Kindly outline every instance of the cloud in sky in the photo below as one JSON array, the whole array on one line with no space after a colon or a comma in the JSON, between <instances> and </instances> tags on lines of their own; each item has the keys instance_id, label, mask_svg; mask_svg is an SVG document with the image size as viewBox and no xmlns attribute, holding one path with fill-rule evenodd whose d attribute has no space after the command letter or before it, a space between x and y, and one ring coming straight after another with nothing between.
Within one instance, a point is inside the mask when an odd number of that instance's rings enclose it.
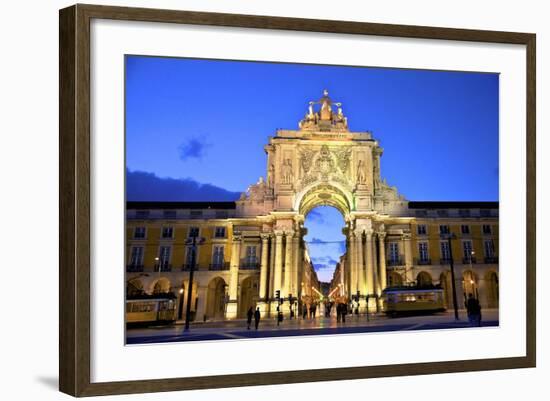
<instances>
[{"instance_id":1,"label":"cloud in sky","mask_svg":"<svg viewBox=\"0 0 550 401\"><path fill-rule=\"evenodd\" d=\"M141 171L131 171L126 169L126 192L128 201L234 201L238 199L240 194L237 192L232 192L220 187L209 184L203 184L189 178L176 179L172 178L161 178L152 173Z\"/></svg>"},{"instance_id":2,"label":"cloud in sky","mask_svg":"<svg viewBox=\"0 0 550 401\"><path fill-rule=\"evenodd\" d=\"M193 137L188 140L180 144L178 148L179 156L180 160L186 160L191 158L202 159L206 154L207 147L212 146L201 139Z\"/></svg>"},{"instance_id":3,"label":"cloud in sky","mask_svg":"<svg viewBox=\"0 0 550 401\"><path fill-rule=\"evenodd\" d=\"M315 208L316 209L312 209L307 215L307 219L310 221L314 221L320 224L324 223L324 217L322 213L320 210Z\"/></svg>"}]
</instances>

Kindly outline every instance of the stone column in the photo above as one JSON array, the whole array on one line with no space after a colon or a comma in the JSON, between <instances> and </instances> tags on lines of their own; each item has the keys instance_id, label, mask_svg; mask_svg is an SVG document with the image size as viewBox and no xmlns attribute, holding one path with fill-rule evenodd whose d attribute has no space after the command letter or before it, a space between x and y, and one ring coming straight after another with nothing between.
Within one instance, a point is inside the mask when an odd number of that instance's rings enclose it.
<instances>
[{"instance_id":1,"label":"stone column","mask_svg":"<svg viewBox=\"0 0 550 401\"><path fill-rule=\"evenodd\" d=\"M350 229L349 232L349 248L350 246L348 260L349 278L350 282L349 287L349 297L353 296L357 290L357 275L356 262L355 264L356 258L356 250L354 234Z\"/></svg>"},{"instance_id":2,"label":"stone column","mask_svg":"<svg viewBox=\"0 0 550 401\"><path fill-rule=\"evenodd\" d=\"M237 317L238 303L237 305L238 289L238 278L240 259L240 254L242 237L238 234L234 234L232 240L232 248L230 266L230 272L228 292L229 298L226 311L226 317L230 319Z\"/></svg>"},{"instance_id":3,"label":"stone column","mask_svg":"<svg viewBox=\"0 0 550 401\"><path fill-rule=\"evenodd\" d=\"M385 239L386 233L380 231L378 234L379 258L379 269L380 289L382 292L387 286L387 273L386 268Z\"/></svg>"},{"instance_id":4,"label":"stone column","mask_svg":"<svg viewBox=\"0 0 550 401\"><path fill-rule=\"evenodd\" d=\"M259 294L259 298L261 302L265 301L267 297L267 283L268 261L268 243L270 236L269 234L261 234L262 245L261 248L261 264L260 271Z\"/></svg>"},{"instance_id":5,"label":"stone column","mask_svg":"<svg viewBox=\"0 0 550 401\"><path fill-rule=\"evenodd\" d=\"M363 255L364 257L363 240L363 230L356 230L355 235L356 242L357 262L358 287L358 289L362 297L366 295L366 275L363 262L364 260Z\"/></svg>"},{"instance_id":6,"label":"stone column","mask_svg":"<svg viewBox=\"0 0 550 401\"><path fill-rule=\"evenodd\" d=\"M294 297L298 297L299 293L300 284L301 284L299 276L299 264L301 259L300 256L300 240L299 235L295 235L293 239L293 248L294 252L293 257L293 271L291 283L291 291Z\"/></svg>"},{"instance_id":7,"label":"stone column","mask_svg":"<svg viewBox=\"0 0 550 401\"><path fill-rule=\"evenodd\" d=\"M404 249L405 262L406 274L406 279L408 283L414 281L413 261L412 257L411 238L411 233L404 233L402 239L403 237Z\"/></svg>"},{"instance_id":8,"label":"stone column","mask_svg":"<svg viewBox=\"0 0 550 401\"><path fill-rule=\"evenodd\" d=\"M291 278L293 274L293 262L292 258L293 254L293 236L295 232L291 231L286 232L285 255L285 260L284 283L282 293L282 297L287 297L290 292L291 284Z\"/></svg>"},{"instance_id":9,"label":"stone column","mask_svg":"<svg viewBox=\"0 0 550 401\"><path fill-rule=\"evenodd\" d=\"M366 247L365 245L366 251L366 294L370 295L374 294L375 286L375 279L373 261L373 257L372 253L373 249L372 244L372 230L368 230L366 233Z\"/></svg>"},{"instance_id":10,"label":"stone column","mask_svg":"<svg viewBox=\"0 0 550 401\"><path fill-rule=\"evenodd\" d=\"M206 309L208 288L207 286L199 286L197 289L197 299L198 297L197 306L195 320L196 321L203 321ZM195 302L194 299L193 302Z\"/></svg>"},{"instance_id":11,"label":"stone column","mask_svg":"<svg viewBox=\"0 0 550 401\"><path fill-rule=\"evenodd\" d=\"M274 298L276 290L281 290L282 268L282 241L283 231L275 231L275 251L274 274L273 287L272 292Z\"/></svg>"}]
</instances>

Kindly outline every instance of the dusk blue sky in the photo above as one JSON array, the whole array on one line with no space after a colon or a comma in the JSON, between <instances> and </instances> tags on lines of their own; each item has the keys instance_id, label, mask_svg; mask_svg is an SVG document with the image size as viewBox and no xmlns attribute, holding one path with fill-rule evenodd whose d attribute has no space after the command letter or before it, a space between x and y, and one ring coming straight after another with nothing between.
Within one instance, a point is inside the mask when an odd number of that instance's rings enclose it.
<instances>
[{"instance_id":1,"label":"dusk blue sky","mask_svg":"<svg viewBox=\"0 0 550 401\"><path fill-rule=\"evenodd\" d=\"M352 131L371 131L384 149L381 164L381 174L409 200L498 201L498 74L266 63L126 56L126 130L127 200L233 200L260 176L265 176L266 158L263 148L277 128L294 129L307 110L308 101L319 99L325 87L333 100L341 102ZM315 238L327 241L340 234L343 221L335 208L317 208L307 219L309 241ZM341 252L336 245L309 245L316 265L334 264Z\"/></svg>"}]
</instances>

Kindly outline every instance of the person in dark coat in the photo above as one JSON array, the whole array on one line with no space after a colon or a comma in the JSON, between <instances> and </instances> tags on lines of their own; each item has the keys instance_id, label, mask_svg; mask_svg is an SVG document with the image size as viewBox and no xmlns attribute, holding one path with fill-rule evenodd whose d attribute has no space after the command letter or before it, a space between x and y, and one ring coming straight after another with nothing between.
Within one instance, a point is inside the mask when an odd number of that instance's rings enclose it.
<instances>
[{"instance_id":1,"label":"person in dark coat","mask_svg":"<svg viewBox=\"0 0 550 401\"><path fill-rule=\"evenodd\" d=\"M342 303L342 307L341 314L342 322L345 323L345 319L348 311L348 308L346 303Z\"/></svg>"},{"instance_id":2,"label":"person in dark coat","mask_svg":"<svg viewBox=\"0 0 550 401\"><path fill-rule=\"evenodd\" d=\"M467 300L465 304L467 311L469 321L471 326L481 326L481 307L479 301L475 298L474 298L472 293L470 293Z\"/></svg>"},{"instance_id":3,"label":"person in dark coat","mask_svg":"<svg viewBox=\"0 0 550 401\"><path fill-rule=\"evenodd\" d=\"M257 307L255 313L254 311L255 328L257 331L258 329L259 323L261 318L260 309L261 308Z\"/></svg>"},{"instance_id":4,"label":"person in dark coat","mask_svg":"<svg viewBox=\"0 0 550 401\"><path fill-rule=\"evenodd\" d=\"M341 303L338 303L336 308L337 322L339 323L341 320L341 312L342 310Z\"/></svg>"},{"instance_id":5,"label":"person in dark coat","mask_svg":"<svg viewBox=\"0 0 550 401\"><path fill-rule=\"evenodd\" d=\"M252 306L248 309L247 314L247 329L250 330L250 328L253 316L254 316L254 311Z\"/></svg>"}]
</instances>

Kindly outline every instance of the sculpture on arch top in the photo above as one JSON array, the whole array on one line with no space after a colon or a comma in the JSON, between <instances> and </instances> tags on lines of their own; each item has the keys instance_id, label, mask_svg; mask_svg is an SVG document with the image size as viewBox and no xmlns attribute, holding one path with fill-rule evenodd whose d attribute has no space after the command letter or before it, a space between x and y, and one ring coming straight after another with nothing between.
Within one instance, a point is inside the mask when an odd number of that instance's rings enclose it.
<instances>
[{"instance_id":1,"label":"sculpture on arch top","mask_svg":"<svg viewBox=\"0 0 550 401\"><path fill-rule=\"evenodd\" d=\"M348 131L347 118L344 116L342 108L342 103L338 102L333 102L329 95L328 91L326 89L323 91L323 95L318 101L309 101L308 111L303 119L299 123L300 130L317 131L341 131L346 132ZM314 110L314 105L320 105L318 112ZM337 113L333 112L332 105L337 107Z\"/></svg>"}]
</instances>

